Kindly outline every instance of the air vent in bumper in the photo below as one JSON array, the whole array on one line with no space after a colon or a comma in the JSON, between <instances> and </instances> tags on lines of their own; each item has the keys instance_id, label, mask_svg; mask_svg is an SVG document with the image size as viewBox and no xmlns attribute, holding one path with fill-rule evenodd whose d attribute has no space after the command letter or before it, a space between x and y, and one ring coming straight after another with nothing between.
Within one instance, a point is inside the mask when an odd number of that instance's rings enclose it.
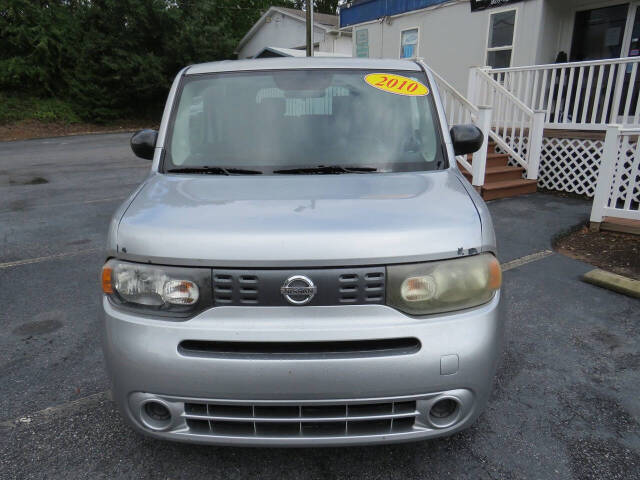
<instances>
[{"instance_id":1,"label":"air vent in bumper","mask_svg":"<svg viewBox=\"0 0 640 480\"><path fill-rule=\"evenodd\" d=\"M210 403L185 403L185 410L184 414L190 433L206 435L262 438L325 437L375 435L410 432L419 413L416 408L416 401L383 402L376 403L325 405L287 405L237 404L229 405Z\"/></svg>"},{"instance_id":2,"label":"air vent in bumper","mask_svg":"<svg viewBox=\"0 0 640 480\"><path fill-rule=\"evenodd\" d=\"M392 338L390 339L335 341L287 342L239 342L217 341L185 340L180 343L178 347L179 353L185 356L217 358L262 358L274 360L282 358L290 359L295 358L306 359L323 358L357 358L402 355L416 354L422 346L417 338Z\"/></svg>"}]
</instances>

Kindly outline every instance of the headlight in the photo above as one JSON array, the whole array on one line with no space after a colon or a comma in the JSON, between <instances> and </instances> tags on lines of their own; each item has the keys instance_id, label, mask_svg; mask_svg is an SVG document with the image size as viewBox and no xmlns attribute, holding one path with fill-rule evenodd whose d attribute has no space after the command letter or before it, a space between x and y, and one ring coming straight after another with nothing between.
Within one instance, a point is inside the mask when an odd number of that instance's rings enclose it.
<instances>
[{"instance_id":1,"label":"headlight","mask_svg":"<svg viewBox=\"0 0 640 480\"><path fill-rule=\"evenodd\" d=\"M498 260L491 254L482 254L459 259L414 264L388 266L387 298L390 305L404 312L415 315L422 315L453 311L473 307L488 302L501 285L501 270Z\"/></svg>"},{"instance_id":2,"label":"headlight","mask_svg":"<svg viewBox=\"0 0 640 480\"><path fill-rule=\"evenodd\" d=\"M171 313L190 313L211 303L211 290L210 269L202 268L188 268L150 265L111 260L104 265L102 272L102 287L104 292L117 304L134 308Z\"/></svg>"}]
</instances>

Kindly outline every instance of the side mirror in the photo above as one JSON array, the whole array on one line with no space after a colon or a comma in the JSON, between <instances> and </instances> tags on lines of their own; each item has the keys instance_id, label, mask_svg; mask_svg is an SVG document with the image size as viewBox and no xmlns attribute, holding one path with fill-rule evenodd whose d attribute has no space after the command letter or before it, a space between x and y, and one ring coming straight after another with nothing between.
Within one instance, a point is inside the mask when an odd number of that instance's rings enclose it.
<instances>
[{"instance_id":1,"label":"side mirror","mask_svg":"<svg viewBox=\"0 0 640 480\"><path fill-rule=\"evenodd\" d=\"M463 155L473 153L479 150L483 144L484 138L481 130L473 124L466 124L464 125L456 125L451 128L450 133L453 145L455 155Z\"/></svg>"},{"instance_id":2,"label":"side mirror","mask_svg":"<svg viewBox=\"0 0 640 480\"><path fill-rule=\"evenodd\" d=\"M133 151L136 156L148 160L152 160L154 155L155 145L157 140L158 132L151 129L137 131L131 138L130 143Z\"/></svg>"}]
</instances>

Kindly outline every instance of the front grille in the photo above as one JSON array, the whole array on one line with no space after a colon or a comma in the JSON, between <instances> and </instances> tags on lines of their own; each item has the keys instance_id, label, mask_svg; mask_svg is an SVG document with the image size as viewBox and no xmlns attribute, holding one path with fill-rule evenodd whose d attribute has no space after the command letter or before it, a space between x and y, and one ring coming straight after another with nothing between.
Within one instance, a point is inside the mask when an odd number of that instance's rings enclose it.
<instances>
[{"instance_id":1,"label":"front grille","mask_svg":"<svg viewBox=\"0 0 640 480\"><path fill-rule=\"evenodd\" d=\"M255 275L234 275L230 273L213 273L213 283L214 299L215 303L220 305L231 304L254 305L258 303L258 277Z\"/></svg>"},{"instance_id":2,"label":"front grille","mask_svg":"<svg viewBox=\"0 0 640 480\"><path fill-rule=\"evenodd\" d=\"M355 273L343 274L339 276L339 302L343 304L356 303L375 303L383 301L385 288L384 275L384 271L376 271L372 272L364 272L360 275Z\"/></svg>"},{"instance_id":3,"label":"front grille","mask_svg":"<svg viewBox=\"0 0 640 480\"><path fill-rule=\"evenodd\" d=\"M207 403L185 403L185 418L191 433L216 436L289 438L294 437L331 437L394 434L412 431L416 417L419 413L416 409L416 401L389 401L382 403L356 403L332 405L264 405L260 404L234 405Z\"/></svg>"},{"instance_id":4,"label":"front grille","mask_svg":"<svg viewBox=\"0 0 640 480\"><path fill-rule=\"evenodd\" d=\"M280 289L288 278L298 275L303 275L311 279L317 289L315 296L307 305L312 306L379 304L385 304L385 267L362 267L358 268L310 269L285 270L281 269L258 269L254 270L234 269L214 269L212 275L214 306L291 306L281 293Z\"/></svg>"}]
</instances>

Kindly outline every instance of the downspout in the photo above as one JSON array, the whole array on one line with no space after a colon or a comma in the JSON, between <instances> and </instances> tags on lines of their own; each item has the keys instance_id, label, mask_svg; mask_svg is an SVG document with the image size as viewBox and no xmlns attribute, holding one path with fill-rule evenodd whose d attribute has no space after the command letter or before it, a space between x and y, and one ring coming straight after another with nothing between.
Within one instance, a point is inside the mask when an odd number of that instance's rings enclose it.
<instances>
[{"instance_id":1,"label":"downspout","mask_svg":"<svg viewBox=\"0 0 640 480\"><path fill-rule=\"evenodd\" d=\"M381 50L379 59L380 58L384 58L384 16L380 21L381 33L381 37L380 35L381 41ZM386 13L386 8L385 11Z\"/></svg>"}]
</instances>

